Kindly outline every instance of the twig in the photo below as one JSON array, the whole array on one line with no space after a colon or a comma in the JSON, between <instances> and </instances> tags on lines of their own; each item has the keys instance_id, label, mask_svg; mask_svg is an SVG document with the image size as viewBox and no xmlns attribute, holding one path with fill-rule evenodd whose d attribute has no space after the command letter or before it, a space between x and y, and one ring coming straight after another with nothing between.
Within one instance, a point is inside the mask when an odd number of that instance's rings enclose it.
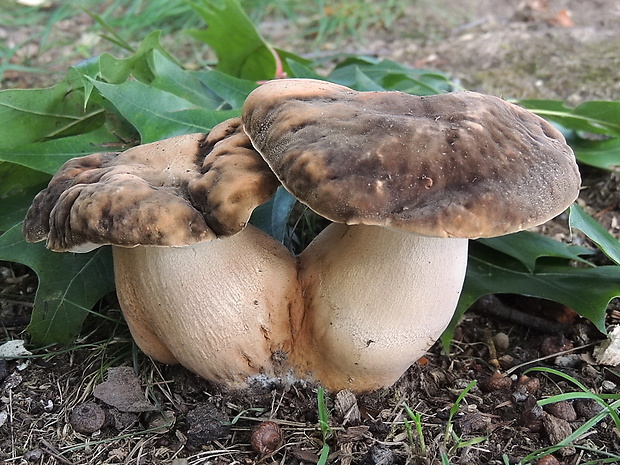
<instances>
[{"instance_id":1,"label":"twig","mask_svg":"<svg viewBox=\"0 0 620 465\"><path fill-rule=\"evenodd\" d=\"M74 463L63 457L61 453L50 443L45 439L41 439L41 445L40 449L53 457L57 460L65 464L70 465L74 465Z\"/></svg>"},{"instance_id":2,"label":"twig","mask_svg":"<svg viewBox=\"0 0 620 465\"><path fill-rule=\"evenodd\" d=\"M522 368L535 363L567 354L586 348L596 345L599 342L593 342L581 346L575 347L571 349L559 352L542 357L532 360L523 363L512 367L505 372L506 376L508 376L512 373Z\"/></svg>"},{"instance_id":3,"label":"twig","mask_svg":"<svg viewBox=\"0 0 620 465\"><path fill-rule=\"evenodd\" d=\"M569 325L562 323L552 321L529 314L503 304L495 295L488 295L478 299L474 305L474 309L486 314L508 320L514 323L534 329L540 332L553 334L562 333L569 328Z\"/></svg>"},{"instance_id":4,"label":"twig","mask_svg":"<svg viewBox=\"0 0 620 465\"><path fill-rule=\"evenodd\" d=\"M11 456L14 460L16 457L15 440L14 435L13 402L12 389L8 389L9 399L9 404L8 408L9 412L9 422L11 438Z\"/></svg>"}]
</instances>

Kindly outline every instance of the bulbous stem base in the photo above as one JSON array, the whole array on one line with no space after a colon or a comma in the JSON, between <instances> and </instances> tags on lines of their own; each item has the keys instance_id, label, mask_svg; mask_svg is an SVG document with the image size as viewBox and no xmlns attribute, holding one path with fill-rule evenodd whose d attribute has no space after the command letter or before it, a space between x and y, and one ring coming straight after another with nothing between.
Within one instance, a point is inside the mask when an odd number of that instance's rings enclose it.
<instances>
[{"instance_id":1,"label":"bulbous stem base","mask_svg":"<svg viewBox=\"0 0 620 465\"><path fill-rule=\"evenodd\" d=\"M185 247L142 247L113 249L117 292L124 314L136 343L146 354L159 361L167 363L178 362L203 377L233 388L245 386L251 376L282 377L289 366L284 362L292 344L291 328L299 317L301 303L295 258L282 245L253 226L249 226L230 238L215 240Z\"/></svg>"},{"instance_id":2,"label":"bulbous stem base","mask_svg":"<svg viewBox=\"0 0 620 465\"><path fill-rule=\"evenodd\" d=\"M303 322L291 356L292 362L301 372L317 379L330 390L350 389L356 391L368 391L391 385L437 340L452 318L465 277L468 240L424 237L375 226L356 225L350 226L334 223L324 230L300 256L300 278L305 306Z\"/></svg>"},{"instance_id":3,"label":"bulbous stem base","mask_svg":"<svg viewBox=\"0 0 620 465\"><path fill-rule=\"evenodd\" d=\"M167 363L180 363L201 376L231 388L242 388L253 378L285 378L290 375L316 380L330 390L368 391L391 385L432 345L450 321L457 303L465 274L468 240L429 238L371 226L332 224L325 229L297 259L272 238L250 225L234 236L185 247L157 247L113 248L118 297L133 335L142 350L156 360Z\"/></svg>"}]
</instances>

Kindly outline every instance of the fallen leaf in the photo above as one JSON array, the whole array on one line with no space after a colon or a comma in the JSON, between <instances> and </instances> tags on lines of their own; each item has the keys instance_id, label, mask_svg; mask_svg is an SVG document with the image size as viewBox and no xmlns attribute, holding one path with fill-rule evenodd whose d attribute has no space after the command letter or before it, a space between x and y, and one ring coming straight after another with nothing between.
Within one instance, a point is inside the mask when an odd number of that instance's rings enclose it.
<instances>
[{"instance_id":1,"label":"fallen leaf","mask_svg":"<svg viewBox=\"0 0 620 465\"><path fill-rule=\"evenodd\" d=\"M108 369L108 380L96 386L93 391L94 396L107 404L117 408L120 412L139 412L156 411L155 407L147 401L142 390L140 381L135 375L132 368L128 367L113 367Z\"/></svg>"}]
</instances>

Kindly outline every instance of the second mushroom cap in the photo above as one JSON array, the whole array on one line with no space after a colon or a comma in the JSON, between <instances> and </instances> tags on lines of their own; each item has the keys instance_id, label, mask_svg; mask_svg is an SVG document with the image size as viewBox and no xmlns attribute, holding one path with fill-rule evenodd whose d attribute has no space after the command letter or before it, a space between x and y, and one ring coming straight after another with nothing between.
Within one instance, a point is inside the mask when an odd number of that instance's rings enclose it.
<instances>
[{"instance_id":1,"label":"second mushroom cap","mask_svg":"<svg viewBox=\"0 0 620 465\"><path fill-rule=\"evenodd\" d=\"M357 92L343 86L317 80L291 79L269 82L252 92L244 104L242 117L246 133L286 188L297 198L319 214L335 222L387 226L429 236L474 238L497 236L528 228L546 221L561 213L577 197L580 177L573 153L561 133L542 118L501 99L472 92L461 92L422 97L396 92Z\"/></svg>"}]
</instances>

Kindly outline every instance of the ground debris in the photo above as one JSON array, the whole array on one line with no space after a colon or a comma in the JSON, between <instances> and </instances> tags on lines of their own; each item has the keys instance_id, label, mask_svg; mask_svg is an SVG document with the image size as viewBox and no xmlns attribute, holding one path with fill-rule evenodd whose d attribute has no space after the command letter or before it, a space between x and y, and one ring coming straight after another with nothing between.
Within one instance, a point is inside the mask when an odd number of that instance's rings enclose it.
<instances>
[{"instance_id":1,"label":"ground debris","mask_svg":"<svg viewBox=\"0 0 620 465\"><path fill-rule=\"evenodd\" d=\"M314 463L314 464L318 463L318 455L312 451L293 447L290 451L291 455L302 462L309 463Z\"/></svg>"},{"instance_id":2,"label":"ground debris","mask_svg":"<svg viewBox=\"0 0 620 465\"><path fill-rule=\"evenodd\" d=\"M572 429L568 421L558 418L553 415L544 412L542 418L543 426L552 444L558 444L572 434ZM565 447L559 450L559 452L562 456L570 456L576 454L576 449L573 447Z\"/></svg>"},{"instance_id":3,"label":"ground debris","mask_svg":"<svg viewBox=\"0 0 620 465\"><path fill-rule=\"evenodd\" d=\"M7 359L20 358L20 357L32 355L33 354L24 347L25 340L10 340L1 345L0 346L0 359Z\"/></svg>"},{"instance_id":4,"label":"ground debris","mask_svg":"<svg viewBox=\"0 0 620 465\"><path fill-rule=\"evenodd\" d=\"M128 367L112 367L108 369L108 380L96 386L93 391L94 396L107 404L116 408L122 412L145 412L157 410L156 408L145 399L144 393L141 387L141 383L134 373L132 368Z\"/></svg>"},{"instance_id":5,"label":"ground debris","mask_svg":"<svg viewBox=\"0 0 620 465\"><path fill-rule=\"evenodd\" d=\"M490 425L492 421L488 417L482 414L479 411L475 410L471 412L467 412L459 419L457 423L459 427L461 434L465 435L469 435L473 433L482 432L486 432Z\"/></svg>"},{"instance_id":6,"label":"ground debris","mask_svg":"<svg viewBox=\"0 0 620 465\"><path fill-rule=\"evenodd\" d=\"M72 410L69 421L74 430L80 433L86 434L90 434L100 429L104 425L106 416L104 410L98 405L93 402L85 402L78 405Z\"/></svg>"},{"instance_id":7,"label":"ground debris","mask_svg":"<svg viewBox=\"0 0 620 465\"><path fill-rule=\"evenodd\" d=\"M522 375L518 380L512 394L512 397L515 402L522 402L528 399L532 395L538 391L540 387L540 382L538 378Z\"/></svg>"},{"instance_id":8,"label":"ground debris","mask_svg":"<svg viewBox=\"0 0 620 465\"><path fill-rule=\"evenodd\" d=\"M537 404L536 399L531 395L523 404L523 408L519 417L519 425L524 427L533 432L540 432L543 428L542 422L544 413L543 408Z\"/></svg>"},{"instance_id":9,"label":"ground debris","mask_svg":"<svg viewBox=\"0 0 620 465\"><path fill-rule=\"evenodd\" d=\"M558 418L568 421L575 421L577 418L577 414L575 410L572 402L566 401L561 401L550 404L543 407L546 412Z\"/></svg>"},{"instance_id":10,"label":"ground debris","mask_svg":"<svg viewBox=\"0 0 620 465\"><path fill-rule=\"evenodd\" d=\"M340 432L338 435L338 441L341 443L353 442L357 442L362 441L367 438L372 437L369 426L363 425L353 426L346 428L344 432Z\"/></svg>"},{"instance_id":11,"label":"ground debris","mask_svg":"<svg viewBox=\"0 0 620 465\"><path fill-rule=\"evenodd\" d=\"M343 425L359 425L361 422L361 415L355 394L349 390L341 390L335 395L334 406L337 416L340 418Z\"/></svg>"},{"instance_id":12,"label":"ground debris","mask_svg":"<svg viewBox=\"0 0 620 465\"><path fill-rule=\"evenodd\" d=\"M187 433L187 443L189 447L196 450L212 441L226 437L230 432L230 421L227 415L212 404L204 403L197 406L187 414L186 420L188 428Z\"/></svg>"},{"instance_id":13,"label":"ground debris","mask_svg":"<svg viewBox=\"0 0 620 465\"><path fill-rule=\"evenodd\" d=\"M394 465L404 463L404 459L397 454L389 447L381 444L374 444L362 458L360 464L363 465Z\"/></svg>"},{"instance_id":14,"label":"ground debris","mask_svg":"<svg viewBox=\"0 0 620 465\"><path fill-rule=\"evenodd\" d=\"M608 339L604 341L595 349L593 354L597 362L598 363L604 365L611 365L613 366L620 365L620 324L609 331Z\"/></svg>"},{"instance_id":15,"label":"ground debris","mask_svg":"<svg viewBox=\"0 0 620 465\"><path fill-rule=\"evenodd\" d=\"M604 408L600 403L593 399L577 399L574 403L574 407L578 416L582 418L587 420L592 418L602 412Z\"/></svg>"}]
</instances>

